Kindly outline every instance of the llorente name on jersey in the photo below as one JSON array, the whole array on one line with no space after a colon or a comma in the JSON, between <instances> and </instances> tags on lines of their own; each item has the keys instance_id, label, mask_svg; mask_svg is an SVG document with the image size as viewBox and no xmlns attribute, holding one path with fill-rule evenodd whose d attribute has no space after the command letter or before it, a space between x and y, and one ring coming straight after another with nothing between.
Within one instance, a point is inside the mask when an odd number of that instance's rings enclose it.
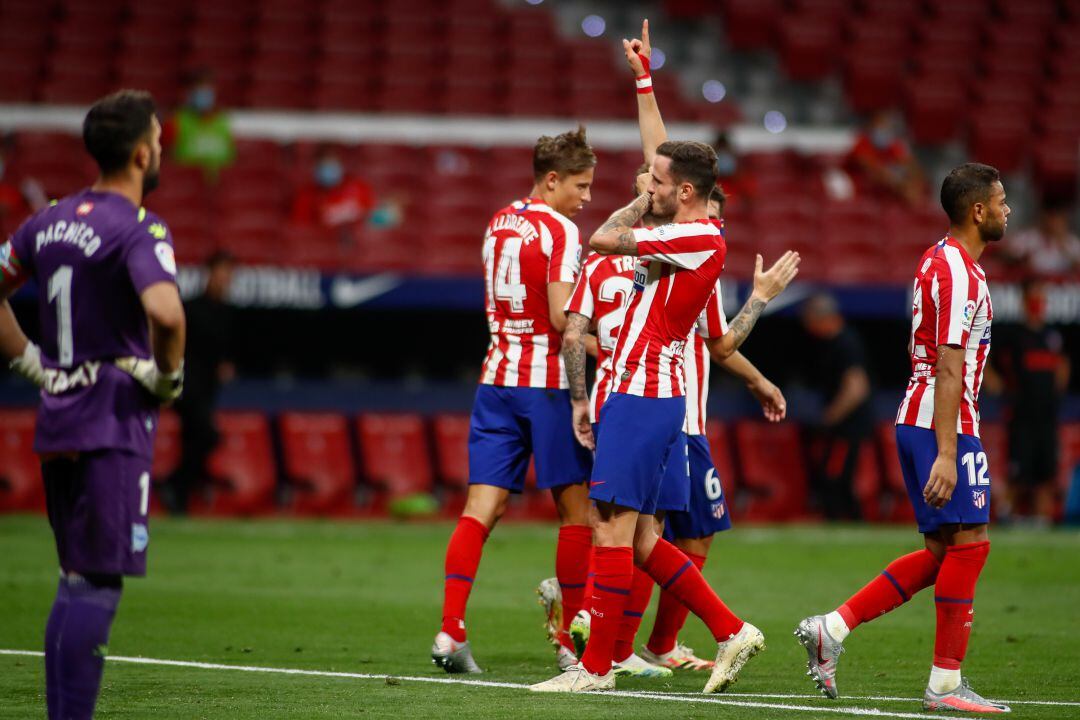
<instances>
[{"instance_id":1,"label":"llorente name on jersey","mask_svg":"<svg viewBox=\"0 0 1080 720\"><path fill-rule=\"evenodd\" d=\"M492 223L490 228L491 234L501 230L510 230L520 237L526 245L530 244L537 236L536 228L524 216L509 214L505 214L497 217Z\"/></svg>"}]
</instances>

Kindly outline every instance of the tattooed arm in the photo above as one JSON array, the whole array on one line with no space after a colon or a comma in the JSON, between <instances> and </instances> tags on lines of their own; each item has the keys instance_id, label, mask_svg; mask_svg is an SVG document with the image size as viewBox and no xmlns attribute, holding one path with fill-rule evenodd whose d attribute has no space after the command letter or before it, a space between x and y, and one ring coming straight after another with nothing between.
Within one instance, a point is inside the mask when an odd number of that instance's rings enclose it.
<instances>
[{"instance_id":1,"label":"tattooed arm","mask_svg":"<svg viewBox=\"0 0 1080 720\"><path fill-rule=\"evenodd\" d=\"M651 208L651 196L647 193L642 193L635 200L625 207L618 210L592 235L589 242L590 248L600 254L605 255L619 254L633 256L637 256L637 243L634 237L633 228L638 222Z\"/></svg>"},{"instance_id":2,"label":"tattooed arm","mask_svg":"<svg viewBox=\"0 0 1080 720\"><path fill-rule=\"evenodd\" d=\"M763 260L760 254L756 258L753 291L742 309L729 323L728 332L723 335L712 351L713 357L719 361L731 356L745 341L768 303L783 291L797 273L800 258L797 252L788 251L767 271L763 271Z\"/></svg>"},{"instance_id":3,"label":"tattooed arm","mask_svg":"<svg viewBox=\"0 0 1080 720\"><path fill-rule=\"evenodd\" d=\"M567 325L564 332L561 352L564 360L571 395L574 434L581 445L593 450L595 446L589 415L585 368L586 344L590 321L588 317L579 313L570 312L567 321Z\"/></svg>"}]
</instances>

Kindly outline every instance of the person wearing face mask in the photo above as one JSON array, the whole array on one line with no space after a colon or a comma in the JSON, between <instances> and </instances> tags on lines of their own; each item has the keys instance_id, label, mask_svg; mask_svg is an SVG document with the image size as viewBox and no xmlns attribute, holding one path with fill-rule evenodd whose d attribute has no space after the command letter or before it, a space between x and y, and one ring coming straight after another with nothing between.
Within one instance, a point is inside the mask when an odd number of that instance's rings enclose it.
<instances>
[{"instance_id":1,"label":"person wearing face mask","mask_svg":"<svg viewBox=\"0 0 1080 720\"><path fill-rule=\"evenodd\" d=\"M891 112L881 111L872 116L864 129L857 138L848 158L848 167L856 181L858 189L861 194L901 200L911 206L923 205L927 196L924 172L900 133Z\"/></svg>"},{"instance_id":2,"label":"person wearing face mask","mask_svg":"<svg viewBox=\"0 0 1080 720\"><path fill-rule=\"evenodd\" d=\"M757 186L756 179L749 173L744 165L740 163L740 159L726 132L720 132L712 144L716 154L716 171L719 179L718 184L723 190L726 200L726 208L739 210L744 209L752 203L757 194Z\"/></svg>"},{"instance_id":3,"label":"person wearing face mask","mask_svg":"<svg viewBox=\"0 0 1080 720\"><path fill-rule=\"evenodd\" d=\"M374 220L372 214L376 207L376 200L371 187L361 179L348 175L336 150L330 146L323 146L318 149L312 171L312 180L298 191L294 198L291 213L291 223L296 226L319 227L340 232L342 239L351 241L353 232L364 223Z\"/></svg>"},{"instance_id":4,"label":"person wearing face mask","mask_svg":"<svg viewBox=\"0 0 1080 720\"><path fill-rule=\"evenodd\" d=\"M215 179L222 169L234 162L236 151L230 121L226 115L218 110L216 103L216 92L212 76L208 71L200 71L193 77L185 96L185 104L176 111L165 127L164 138L172 158L180 165L202 167L208 179Z\"/></svg>"},{"instance_id":5,"label":"person wearing face mask","mask_svg":"<svg viewBox=\"0 0 1080 720\"><path fill-rule=\"evenodd\" d=\"M1038 280L1028 280L1023 287L1023 322L1003 338L1004 351L1000 354L998 364L1004 383L1008 411L1009 463L1008 501L1001 513L1012 518L1033 517L1038 524L1049 524L1053 518L1055 506L1055 480L1059 459L1058 432L1060 402L1069 382L1070 367L1068 359L1063 353L1063 339L1058 331L1046 325L1046 285Z\"/></svg>"}]
</instances>

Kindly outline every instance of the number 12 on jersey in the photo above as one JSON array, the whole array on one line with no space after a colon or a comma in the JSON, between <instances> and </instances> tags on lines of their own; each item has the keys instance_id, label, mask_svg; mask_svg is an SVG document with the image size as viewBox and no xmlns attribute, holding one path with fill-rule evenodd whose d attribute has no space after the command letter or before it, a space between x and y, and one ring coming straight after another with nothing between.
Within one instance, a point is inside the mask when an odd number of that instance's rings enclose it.
<instances>
[{"instance_id":1,"label":"number 12 on jersey","mask_svg":"<svg viewBox=\"0 0 1080 720\"><path fill-rule=\"evenodd\" d=\"M970 486L985 486L990 485L990 479L987 475L988 471L988 460L985 452L968 452L962 456L961 461L967 472L968 480ZM978 466L978 470L976 473L976 466Z\"/></svg>"}]
</instances>

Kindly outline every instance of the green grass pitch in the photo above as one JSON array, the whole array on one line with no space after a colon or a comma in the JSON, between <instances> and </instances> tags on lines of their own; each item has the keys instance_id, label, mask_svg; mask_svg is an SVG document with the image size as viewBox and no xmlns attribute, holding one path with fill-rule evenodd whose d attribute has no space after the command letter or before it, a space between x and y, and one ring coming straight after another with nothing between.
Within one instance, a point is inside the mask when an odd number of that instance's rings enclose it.
<instances>
[{"instance_id":1,"label":"green grass pitch","mask_svg":"<svg viewBox=\"0 0 1080 720\"><path fill-rule=\"evenodd\" d=\"M858 629L847 642L837 683L845 698L833 703L817 696L804 672L805 655L790 633L806 614L832 609L898 554L919 546L914 530L852 527L740 527L717 538L705 574L731 608L763 629L769 648L747 666L738 685L713 702L699 702L704 675L683 673L668 681L619 681L619 691L663 692L668 698L616 696L540 697L518 688L420 682L412 678L449 679L430 663L428 651L440 617L442 561L450 525L278 521L158 521L152 530L149 578L128 582L110 644L110 654L207 663L367 674L372 678L277 674L111 661L107 664L98 718L259 718L565 718L638 717L723 718L905 717L917 713L932 653L934 609L929 591L888 616ZM1015 718L1080 718L1080 533L995 531L989 563L980 581L974 627L965 672L978 690L994 698L1074 704L1015 704ZM470 638L487 682L526 683L547 679L555 672L534 593L536 582L553 572L555 527L507 524L488 541L469 609ZM4 517L0 519L0 649L39 650L55 583L54 550L44 517ZM0 654L0 718L44 718L44 683L41 657ZM682 638L705 655L712 644L703 625L692 616ZM651 625L649 611L639 641Z\"/></svg>"}]
</instances>

